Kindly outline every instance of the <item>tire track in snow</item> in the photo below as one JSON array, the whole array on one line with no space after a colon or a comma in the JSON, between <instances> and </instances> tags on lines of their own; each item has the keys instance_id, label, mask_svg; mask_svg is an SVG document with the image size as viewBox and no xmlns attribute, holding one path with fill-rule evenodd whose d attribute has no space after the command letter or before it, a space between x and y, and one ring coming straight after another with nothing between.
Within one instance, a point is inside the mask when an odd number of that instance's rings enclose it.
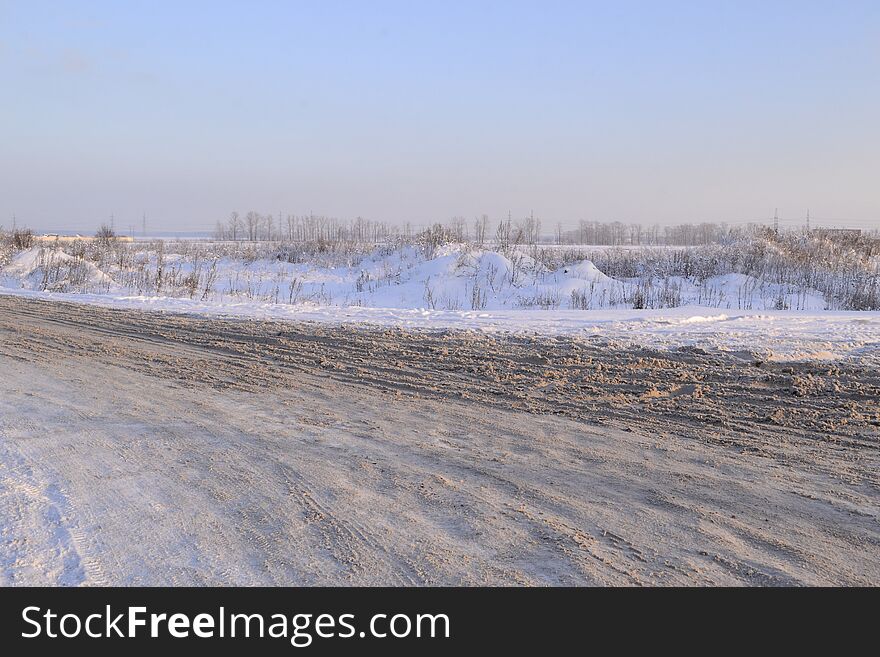
<instances>
[{"instance_id":1,"label":"tire track in snow","mask_svg":"<svg viewBox=\"0 0 880 657\"><path fill-rule=\"evenodd\" d=\"M761 367L702 353L623 353L566 339L542 341L194 319L0 298L0 437L16 449L0 460L0 505L14 521L3 524L3 577L17 582L120 583L126 584L461 583L878 583L878 443L870 422L878 373L792 364ZM759 417L782 402L808 420L795 426ZM860 414L824 433L822 427L852 411ZM724 427L710 420L735 411Z\"/></svg>"}]
</instances>

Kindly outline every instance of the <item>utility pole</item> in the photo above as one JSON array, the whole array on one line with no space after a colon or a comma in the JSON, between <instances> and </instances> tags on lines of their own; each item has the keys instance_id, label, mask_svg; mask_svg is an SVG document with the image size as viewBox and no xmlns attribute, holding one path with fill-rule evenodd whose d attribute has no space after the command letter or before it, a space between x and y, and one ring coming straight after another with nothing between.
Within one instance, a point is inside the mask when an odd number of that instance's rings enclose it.
<instances>
[{"instance_id":1,"label":"utility pole","mask_svg":"<svg viewBox=\"0 0 880 657\"><path fill-rule=\"evenodd\" d=\"M811 210L807 209L806 216L806 228L808 235L810 232L810 211Z\"/></svg>"},{"instance_id":2,"label":"utility pole","mask_svg":"<svg viewBox=\"0 0 880 657\"><path fill-rule=\"evenodd\" d=\"M113 213L111 213L110 218L111 221L110 225L111 231L115 231L115 217Z\"/></svg>"},{"instance_id":3,"label":"utility pole","mask_svg":"<svg viewBox=\"0 0 880 657\"><path fill-rule=\"evenodd\" d=\"M779 232L779 230L778 207L774 212L774 231L777 236Z\"/></svg>"},{"instance_id":4,"label":"utility pole","mask_svg":"<svg viewBox=\"0 0 880 657\"><path fill-rule=\"evenodd\" d=\"M142 218L142 236L146 238L146 216L144 211Z\"/></svg>"}]
</instances>

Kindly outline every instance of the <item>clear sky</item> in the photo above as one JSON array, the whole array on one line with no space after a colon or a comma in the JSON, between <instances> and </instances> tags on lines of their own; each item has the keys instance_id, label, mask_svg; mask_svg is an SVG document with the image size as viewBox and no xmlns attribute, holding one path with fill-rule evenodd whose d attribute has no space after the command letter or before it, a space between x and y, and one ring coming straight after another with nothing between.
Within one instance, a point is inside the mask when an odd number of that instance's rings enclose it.
<instances>
[{"instance_id":1,"label":"clear sky","mask_svg":"<svg viewBox=\"0 0 880 657\"><path fill-rule=\"evenodd\" d=\"M232 210L321 214L424 223L457 215L525 215L532 209L548 224L590 219L654 222L766 219L777 206L784 221L801 222L808 207L815 218L876 227L880 218L880 1L863 1L537 1L222 1L0 2L0 224L11 225L12 218L42 229L90 229L114 213L119 228L138 223L144 211L153 230L208 229Z\"/></svg>"}]
</instances>

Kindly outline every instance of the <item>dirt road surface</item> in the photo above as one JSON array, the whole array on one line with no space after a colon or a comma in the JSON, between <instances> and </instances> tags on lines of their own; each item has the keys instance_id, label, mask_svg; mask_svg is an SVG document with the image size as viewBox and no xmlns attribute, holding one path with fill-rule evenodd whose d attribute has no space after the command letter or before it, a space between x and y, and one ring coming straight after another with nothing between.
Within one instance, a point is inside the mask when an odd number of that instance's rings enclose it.
<instances>
[{"instance_id":1,"label":"dirt road surface","mask_svg":"<svg viewBox=\"0 0 880 657\"><path fill-rule=\"evenodd\" d=\"M504 337L464 333L425 333L307 324L235 321L117 310L0 296L0 583L87 585L235 584L546 585L880 584L880 371L855 365L762 362L752 355L614 348L600 339Z\"/></svg>"}]
</instances>

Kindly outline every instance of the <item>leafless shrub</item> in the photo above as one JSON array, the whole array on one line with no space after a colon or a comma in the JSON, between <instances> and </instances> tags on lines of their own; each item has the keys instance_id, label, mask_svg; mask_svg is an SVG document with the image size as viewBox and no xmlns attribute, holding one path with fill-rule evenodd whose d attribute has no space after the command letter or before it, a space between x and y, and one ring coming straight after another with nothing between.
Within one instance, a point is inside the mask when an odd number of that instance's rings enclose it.
<instances>
[{"instance_id":1,"label":"leafless shrub","mask_svg":"<svg viewBox=\"0 0 880 657\"><path fill-rule=\"evenodd\" d=\"M288 284L288 303L292 305L298 303L300 296L302 292L303 284L301 280L294 277Z\"/></svg>"},{"instance_id":2,"label":"leafless shrub","mask_svg":"<svg viewBox=\"0 0 880 657\"><path fill-rule=\"evenodd\" d=\"M555 309L560 307L561 301L559 295L559 291L555 289L544 290L533 295L517 297L516 303L520 307L527 308L538 307L545 310Z\"/></svg>"},{"instance_id":3,"label":"leafless shrub","mask_svg":"<svg viewBox=\"0 0 880 657\"><path fill-rule=\"evenodd\" d=\"M425 281L425 285L423 294L423 298L426 304L432 309L436 309L436 302L431 284L430 277Z\"/></svg>"},{"instance_id":4,"label":"leafless shrub","mask_svg":"<svg viewBox=\"0 0 880 657\"><path fill-rule=\"evenodd\" d=\"M471 309L474 310L482 310L486 308L488 299L486 291L480 285L479 281L475 280L471 287L470 301Z\"/></svg>"},{"instance_id":5,"label":"leafless shrub","mask_svg":"<svg viewBox=\"0 0 880 657\"><path fill-rule=\"evenodd\" d=\"M18 228L13 230L11 234L12 246L14 250L22 250L31 248L34 244L34 236L32 230L28 228Z\"/></svg>"}]
</instances>

